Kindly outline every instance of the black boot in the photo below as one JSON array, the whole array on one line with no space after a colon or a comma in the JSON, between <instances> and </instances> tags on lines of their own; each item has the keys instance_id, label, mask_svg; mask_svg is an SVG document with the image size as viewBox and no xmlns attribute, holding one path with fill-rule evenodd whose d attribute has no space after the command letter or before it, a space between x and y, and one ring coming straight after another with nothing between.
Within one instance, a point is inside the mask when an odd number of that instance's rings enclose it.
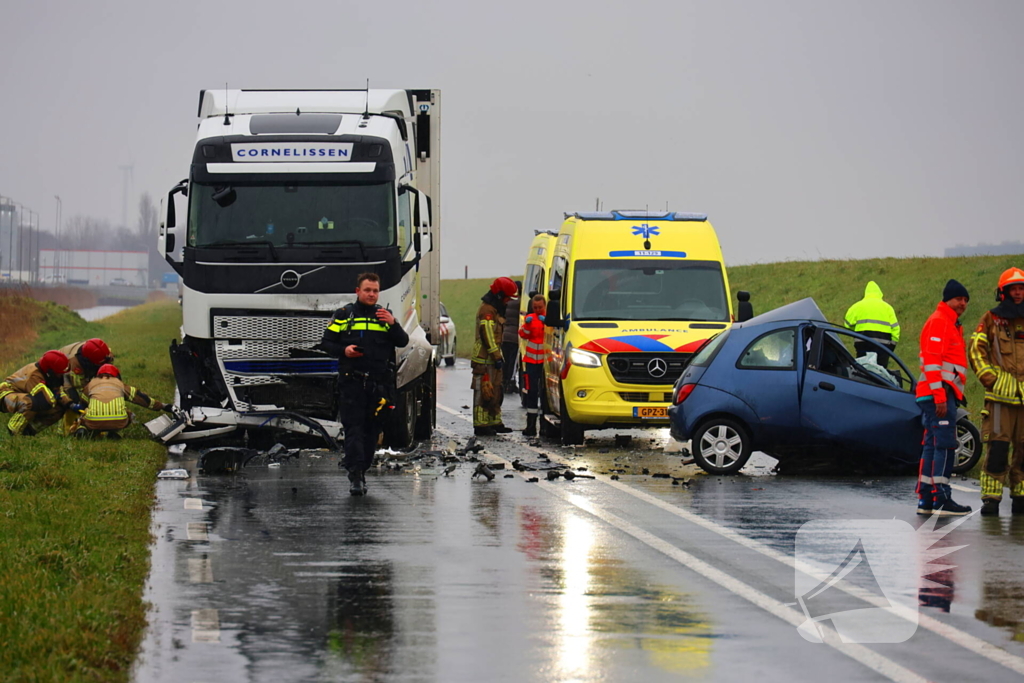
<instances>
[{"instance_id":1,"label":"black boot","mask_svg":"<svg viewBox=\"0 0 1024 683\"><path fill-rule=\"evenodd\" d=\"M1024 515L1024 497L1016 497L1012 498L1012 502L1011 513L1014 515Z\"/></svg>"},{"instance_id":2,"label":"black boot","mask_svg":"<svg viewBox=\"0 0 1024 683\"><path fill-rule=\"evenodd\" d=\"M522 432L524 436L533 437L537 435L537 423L538 415L535 413L529 413L527 416L527 426Z\"/></svg>"},{"instance_id":3,"label":"black boot","mask_svg":"<svg viewBox=\"0 0 1024 683\"><path fill-rule=\"evenodd\" d=\"M493 427L487 426L478 426L474 428L474 436L494 436L496 433Z\"/></svg>"},{"instance_id":4,"label":"black boot","mask_svg":"<svg viewBox=\"0 0 1024 683\"><path fill-rule=\"evenodd\" d=\"M992 499L983 499L980 514L983 516L998 516L1000 500Z\"/></svg>"},{"instance_id":5,"label":"black boot","mask_svg":"<svg viewBox=\"0 0 1024 683\"><path fill-rule=\"evenodd\" d=\"M350 484L350 494L354 496L362 496L366 494L366 489L362 473L353 473L355 472L349 474Z\"/></svg>"},{"instance_id":6,"label":"black boot","mask_svg":"<svg viewBox=\"0 0 1024 683\"><path fill-rule=\"evenodd\" d=\"M510 433L515 430L513 430L502 423L493 427L495 433L498 434Z\"/></svg>"}]
</instances>

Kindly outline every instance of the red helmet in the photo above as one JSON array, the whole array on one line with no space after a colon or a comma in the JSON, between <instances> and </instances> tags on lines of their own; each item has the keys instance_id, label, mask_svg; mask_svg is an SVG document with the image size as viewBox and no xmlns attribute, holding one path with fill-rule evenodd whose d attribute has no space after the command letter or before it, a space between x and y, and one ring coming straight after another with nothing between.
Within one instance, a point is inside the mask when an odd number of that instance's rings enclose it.
<instances>
[{"instance_id":1,"label":"red helmet","mask_svg":"<svg viewBox=\"0 0 1024 683\"><path fill-rule=\"evenodd\" d=\"M68 370L68 359L64 353L54 350L50 350L43 354L38 364L39 369L45 373L59 374L65 374Z\"/></svg>"},{"instance_id":2,"label":"red helmet","mask_svg":"<svg viewBox=\"0 0 1024 683\"><path fill-rule=\"evenodd\" d=\"M1002 301L1006 294L1006 290L1010 285L1019 284L1024 284L1024 270L1015 267L1011 267L1002 273L998 281L997 296L997 300Z\"/></svg>"},{"instance_id":3,"label":"red helmet","mask_svg":"<svg viewBox=\"0 0 1024 683\"><path fill-rule=\"evenodd\" d=\"M110 356L110 350L107 344L103 340L96 338L85 341L80 350L83 357L95 365L99 365L105 362Z\"/></svg>"},{"instance_id":4,"label":"red helmet","mask_svg":"<svg viewBox=\"0 0 1024 683\"><path fill-rule=\"evenodd\" d=\"M495 294L499 294L505 298L514 298L518 293L518 288L513 280L507 277L499 277L494 280L490 286L490 291Z\"/></svg>"},{"instance_id":5,"label":"red helmet","mask_svg":"<svg viewBox=\"0 0 1024 683\"><path fill-rule=\"evenodd\" d=\"M108 363L103 365L99 368L97 372L97 376L102 375L109 375L115 377L120 378L120 373L117 367L113 365Z\"/></svg>"}]
</instances>

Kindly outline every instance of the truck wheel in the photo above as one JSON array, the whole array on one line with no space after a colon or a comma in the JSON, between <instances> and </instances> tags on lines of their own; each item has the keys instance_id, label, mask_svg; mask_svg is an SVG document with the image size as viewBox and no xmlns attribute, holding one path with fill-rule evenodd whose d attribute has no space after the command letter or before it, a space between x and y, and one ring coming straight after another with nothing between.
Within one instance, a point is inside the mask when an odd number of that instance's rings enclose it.
<instances>
[{"instance_id":1,"label":"truck wheel","mask_svg":"<svg viewBox=\"0 0 1024 683\"><path fill-rule=\"evenodd\" d=\"M956 451L952 473L959 474L969 472L980 460L982 453L982 444L980 434L976 426L967 417L961 417L956 424L956 434L959 445Z\"/></svg>"},{"instance_id":2,"label":"truck wheel","mask_svg":"<svg viewBox=\"0 0 1024 683\"><path fill-rule=\"evenodd\" d=\"M733 419L715 417L702 424L695 433L691 442L691 450L697 464L706 471L712 474L734 474L740 470L750 458L752 451L751 440L746 429Z\"/></svg>"},{"instance_id":3,"label":"truck wheel","mask_svg":"<svg viewBox=\"0 0 1024 683\"><path fill-rule=\"evenodd\" d=\"M394 407L389 418L384 422L384 446L396 450L408 450L413 444L416 422L416 414L415 387L408 387L398 391Z\"/></svg>"},{"instance_id":4,"label":"truck wheel","mask_svg":"<svg viewBox=\"0 0 1024 683\"><path fill-rule=\"evenodd\" d=\"M560 401L560 413L559 417L560 423L560 431L561 441L563 445L582 445L584 442L584 429L582 425L574 422L569 417L563 395Z\"/></svg>"},{"instance_id":5,"label":"truck wheel","mask_svg":"<svg viewBox=\"0 0 1024 683\"><path fill-rule=\"evenodd\" d=\"M432 367L420 384L420 410L416 419L414 435L416 439L425 440L431 438L436 424L436 372Z\"/></svg>"}]
</instances>

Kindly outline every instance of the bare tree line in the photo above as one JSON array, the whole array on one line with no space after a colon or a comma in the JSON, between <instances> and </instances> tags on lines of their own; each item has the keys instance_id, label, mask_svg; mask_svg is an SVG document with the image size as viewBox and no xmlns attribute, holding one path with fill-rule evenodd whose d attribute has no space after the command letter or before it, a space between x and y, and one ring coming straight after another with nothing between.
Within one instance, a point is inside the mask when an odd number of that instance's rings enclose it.
<instances>
[{"instance_id":1,"label":"bare tree line","mask_svg":"<svg viewBox=\"0 0 1024 683\"><path fill-rule=\"evenodd\" d=\"M71 216L61 225L60 248L66 250L99 250L150 251L154 248L158 221L157 208L149 192L141 194L135 226L116 226L109 220L79 214ZM57 238L47 233L41 242L41 248L53 248Z\"/></svg>"}]
</instances>

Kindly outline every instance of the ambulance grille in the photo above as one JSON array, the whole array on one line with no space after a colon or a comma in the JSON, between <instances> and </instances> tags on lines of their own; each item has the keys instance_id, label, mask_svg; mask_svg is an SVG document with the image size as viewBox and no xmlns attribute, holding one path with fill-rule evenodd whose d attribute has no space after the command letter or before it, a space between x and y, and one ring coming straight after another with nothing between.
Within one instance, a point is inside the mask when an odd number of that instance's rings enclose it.
<instances>
[{"instance_id":1,"label":"ambulance grille","mask_svg":"<svg viewBox=\"0 0 1024 683\"><path fill-rule=\"evenodd\" d=\"M631 403L672 403L672 392L657 393L637 392L619 392L620 398L624 401Z\"/></svg>"},{"instance_id":2,"label":"ambulance grille","mask_svg":"<svg viewBox=\"0 0 1024 683\"><path fill-rule=\"evenodd\" d=\"M614 379L618 382L624 384L672 385L682 373L688 360L692 354L686 353L614 353L608 355L607 360L609 368Z\"/></svg>"}]
</instances>

